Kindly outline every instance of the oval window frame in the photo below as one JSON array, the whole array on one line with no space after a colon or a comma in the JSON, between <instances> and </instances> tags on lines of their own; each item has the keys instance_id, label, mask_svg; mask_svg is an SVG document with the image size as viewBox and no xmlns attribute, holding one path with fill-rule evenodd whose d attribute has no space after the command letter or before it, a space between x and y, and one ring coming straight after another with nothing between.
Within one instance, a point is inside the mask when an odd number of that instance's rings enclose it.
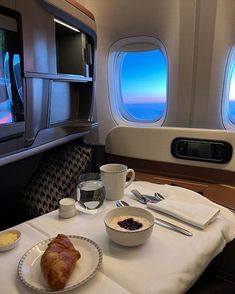
<instances>
[{"instance_id":1,"label":"oval window frame","mask_svg":"<svg viewBox=\"0 0 235 294\"><path fill-rule=\"evenodd\" d=\"M109 51L108 60L108 88L109 104L112 116L114 120L118 125L137 126L142 126L151 127L162 126L163 123L166 117L168 106L169 69L169 65L167 55L165 48L162 43L157 39L153 37L142 36L140 37L130 37L119 40L112 45ZM126 119L123 114L125 112L121 94L120 75L121 65L122 67L123 56L125 53L126 48L130 47L135 46L145 48L159 48L163 54L165 58L167 71L166 104L162 117L157 120L153 122L147 122L143 120L137 120L129 116L130 120Z\"/></svg>"},{"instance_id":2,"label":"oval window frame","mask_svg":"<svg viewBox=\"0 0 235 294\"><path fill-rule=\"evenodd\" d=\"M235 130L235 125L231 120L229 114L229 94L230 90L231 78L233 70L233 68L235 65L235 43L231 48L228 54L228 56L226 64L224 79L223 91L222 98L222 121L225 128L229 130Z\"/></svg>"}]
</instances>

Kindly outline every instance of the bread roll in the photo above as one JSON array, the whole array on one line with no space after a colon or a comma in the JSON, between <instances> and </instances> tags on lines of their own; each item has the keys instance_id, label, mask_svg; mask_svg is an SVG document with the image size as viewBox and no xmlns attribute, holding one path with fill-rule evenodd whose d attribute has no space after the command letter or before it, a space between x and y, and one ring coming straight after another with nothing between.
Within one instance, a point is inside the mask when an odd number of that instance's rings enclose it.
<instances>
[{"instance_id":1,"label":"bread roll","mask_svg":"<svg viewBox=\"0 0 235 294\"><path fill-rule=\"evenodd\" d=\"M58 234L56 238L51 241L48 246L41 259L41 267L43 274L49 285L51 289L56 290L60 290L64 288L74 268L77 261L80 257L80 251L76 250L71 242L68 237L62 234Z\"/></svg>"}]
</instances>

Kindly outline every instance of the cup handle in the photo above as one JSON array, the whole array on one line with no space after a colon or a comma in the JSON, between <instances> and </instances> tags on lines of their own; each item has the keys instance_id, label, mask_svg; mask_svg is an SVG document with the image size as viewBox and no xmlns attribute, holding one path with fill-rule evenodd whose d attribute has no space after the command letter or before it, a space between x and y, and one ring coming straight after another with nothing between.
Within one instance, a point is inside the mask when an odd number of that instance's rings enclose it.
<instances>
[{"instance_id":1,"label":"cup handle","mask_svg":"<svg viewBox=\"0 0 235 294\"><path fill-rule=\"evenodd\" d=\"M127 176L130 172L132 174L130 180L125 183L125 188L126 188L134 181L135 177L135 171L132 169L127 169L127 174L126 174Z\"/></svg>"}]
</instances>

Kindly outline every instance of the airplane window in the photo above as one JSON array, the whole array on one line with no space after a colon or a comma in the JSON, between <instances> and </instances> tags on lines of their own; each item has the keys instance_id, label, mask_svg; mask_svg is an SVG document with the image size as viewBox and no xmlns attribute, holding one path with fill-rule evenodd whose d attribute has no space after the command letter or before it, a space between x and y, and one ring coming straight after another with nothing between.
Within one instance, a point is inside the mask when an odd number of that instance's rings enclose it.
<instances>
[{"instance_id":1,"label":"airplane window","mask_svg":"<svg viewBox=\"0 0 235 294\"><path fill-rule=\"evenodd\" d=\"M112 46L109 58L109 76L110 98L111 109L114 117L118 123L133 124L138 124L161 125L166 114L167 100L167 90L168 68L166 56L163 46L157 39L149 37L140 38L134 37L121 40Z\"/></svg>"},{"instance_id":2,"label":"airplane window","mask_svg":"<svg viewBox=\"0 0 235 294\"><path fill-rule=\"evenodd\" d=\"M235 44L232 48L228 57L228 61L227 62L225 78L223 95L222 114L224 126L228 129L235 129Z\"/></svg>"},{"instance_id":3,"label":"airplane window","mask_svg":"<svg viewBox=\"0 0 235 294\"><path fill-rule=\"evenodd\" d=\"M123 60L120 74L122 99L125 109L123 112L124 117L128 120L142 121L147 122L153 122L158 120L163 116L166 106L167 75L166 68L166 64L164 56L160 50L152 50L154 51L140 52L131 52L125 53Z\"/></svg>"},{"instance_id":4,"label":"airplane window","mask_svg":"<svg viewBox=\"0 0 235 294\"><path fill-rule=\"evenodd\" d=\"M232 123L235 124L235 61L232 68L231 81L230 79L229 96L229 117Z\"/></svg>"}]
</instances>

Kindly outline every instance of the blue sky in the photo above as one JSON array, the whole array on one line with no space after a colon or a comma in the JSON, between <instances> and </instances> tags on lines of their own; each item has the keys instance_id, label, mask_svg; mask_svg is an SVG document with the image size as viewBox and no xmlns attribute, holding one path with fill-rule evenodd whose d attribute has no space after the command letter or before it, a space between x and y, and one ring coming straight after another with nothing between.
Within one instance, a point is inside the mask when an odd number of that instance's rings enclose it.
<instances>
[{"instance_id":1,"label":"blue sky","mask_svg":"<svg viewBox=\"0 0 235 294\"><path fill-rule=\"evenodd\" d=\"M235 101L235 64L233 67L231 81L229 95L229 100L231 100Z\"/></svg>"},{"instance_id":2,"label":"blue sky","mask_svg":"<svg viewBox=\"0 0 235 294\"><path fill-rule=\"evenodd\" d=\"M124 58L122 67L121 74L122 96L126 103L151 103L162 102L166 101L167 72L167 67L163 53L159 50L152 51L142 52L137 52L127 53Z\"/></svg>"}]
</instances>

